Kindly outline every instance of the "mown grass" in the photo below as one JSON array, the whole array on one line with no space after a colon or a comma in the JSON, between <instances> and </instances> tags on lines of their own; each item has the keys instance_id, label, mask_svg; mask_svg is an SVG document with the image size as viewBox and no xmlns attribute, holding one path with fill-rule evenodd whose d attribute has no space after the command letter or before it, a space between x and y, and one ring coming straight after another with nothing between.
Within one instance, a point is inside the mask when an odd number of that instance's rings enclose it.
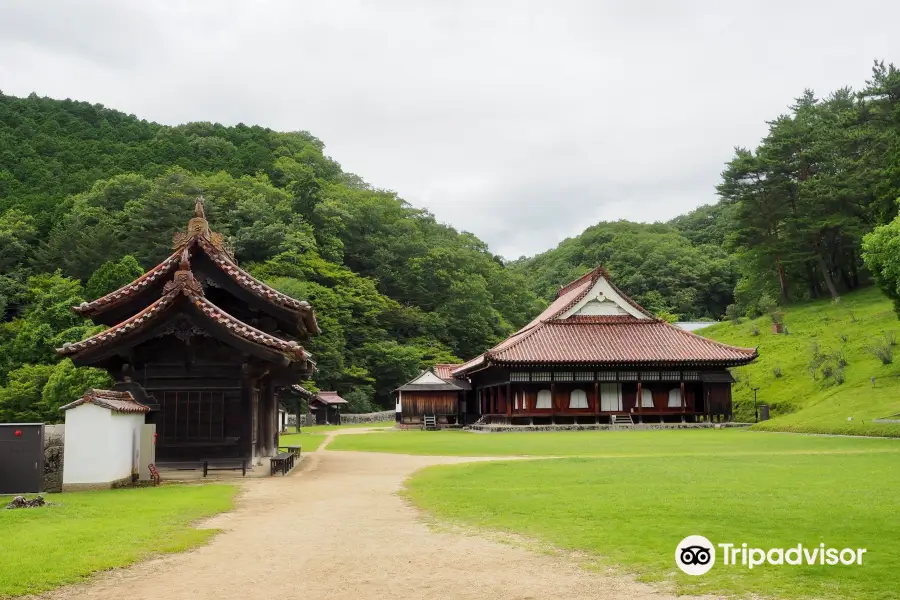
<instances>
[{"instance_id":1,"label":"mown grass","mask_svg":"<svg viewBox=\"0 0 900 600\"><path fill-rule=\"evenodd\" d=\"M886 335L894 334L900 342L900 323L890 301L874 287L843 296L839 302L819 301L783 308L788 335L771 334L771 319L767 316L739 324L723 323L702 329L697 333L727 343L747 347L759 347L760 358L752 364L735 370L738 381L734 388L736 418L753 421L753 388L759 388L758 400L772 406L774 419L756 426L760 429L803 432L863 435L900 436L900 424L879 424L871 421L900 412L900 346L893 347L897 360L886 366L866 348ZM844 382L839 385L834 377L824 378L820 372L814 380L809 369L814 344L823 352L842 355L847 363L843 370ZM759 335L753 335L754 327L760 331Z\"/></svg>"},{"instance_id":2,"label":"mown grass","mask_svg":"<svg viewBox=\"0 0 900 600\"><path fill-rule=\"evenodd\" d=\"M328 433L337 430L350 428L383 427L392 427L395 421L385 421L368 424L332 425L301 427L301 434L294 433L284 434L279 436L279 444L283 446L288 445L300 445L302 448L302 452L313 452L318 449L325 440ZM293 429L289 427L289 432Z\"/></svg>"},{"instance_id":3,"label":"mown grass","mask_svg":"<svg viewBox=\"0 0 900 600\"><path fill-rule=\"evenodd\" d=\"M846 438L810 438L741 432L722 439L750 439L760 446L757 453L746 455L716 452L670 455L673 449L666 436L659 435L660 445L648 442L643 450L659 456L515 461L434 467L421 471L408 482L406 493L415 504L451 522L522 534L568 549L587 553L588 562L599 567L615 566L645 581L672 583L679 594L706 592L786 598L828 598L885 600L897 598L897 574L900 567L900 522L897 518L896 490L900 489L900 462L895 452L880 451L849 454L863 447ZM704 535L715 544L729 542L763 548L809 546L867 548L863 566L765 566L751 570L722 566L721 553L711 573L697 578L682 574L674 564L676 543L693 534ZM816 454L789 454L785 446L810 442L816 449ZM868 440L872 449L887 447L876 440ZM540 558L534 558L534 569L542 568ZM477 446L479 437L469 438Z\"/></svg>"},{"instance_id":4,"label":"mown grass","mask_svg":"<svg viewBox=\"0 0 900 600\"><path fill-rule=\"evenodd\" d=\"M45 495L52 505L36 509L0 510L0 598L43 592L64 584L74 583L98 571L125 566L158 553L179 552L207 542L217 531L192 527L195 521L231 509L237 489L233 486L208 484L191 486L171 485L159 487Z\"/></svg>"},{"instance_id":5,"label":"mown grass","mask_svg":"<svg viewBox=\"0 0 900 600\"><path fill-rule=\"evenodd\" d=\"M462 431L392 431L335 437L328 450L344 450L444 456L627 456L636 457L711 456L748 456L772 454L845 453L889 453L900 463L900 439L843 438L765 433L736 429L663 430L659 431L597 431L481 434Z\"/></svg>"}]
</instances>

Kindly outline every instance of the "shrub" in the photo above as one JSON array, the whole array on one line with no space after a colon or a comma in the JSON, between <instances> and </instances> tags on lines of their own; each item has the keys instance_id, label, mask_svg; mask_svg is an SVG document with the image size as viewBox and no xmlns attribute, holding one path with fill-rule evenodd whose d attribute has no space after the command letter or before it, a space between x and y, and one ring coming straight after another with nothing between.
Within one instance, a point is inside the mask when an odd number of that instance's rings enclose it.
<instances>
[{"instance_id":1,"label":"shrub","mask_svg":"<svg viewBox=\"0 0 900 600\"><path fill-rule=\"evenodd\" d=\"M841 333L840 336L841 341L845 344L848 342L849 338L849 336L845 333Z\"/></svg>"},{"instance_id":2,"label":"shrub","mask_svg":"<svg viewBox=\"0 0 900 600\"><path fill-rule=\"evenodd\" d=\"M883 365L887 365L893 363L893 345L886 335L866 346L865 351L879 359Z\"/></svg>"},{"instance_id":3,"label":"shrub","mask_svg":"<svg viewBox=\"0 0 900 600\"><path fill-rule=\"evenodd\" d=\"M783 324L784 318L784 314L785 313L781 312L774 311L769 313L772 323L777 324Z\"/></svg>"},{"instance_id":4,"label":"shrub","mask_svg":"<svg viewBox=\"0 0 900 600\"><path fill-rule=\"evenodd\" d=\"M750 333L753 336L758 336L760 335L760 331L758 326L754 323L751 328Z\"/></svg>"},{"instance_id":5,"label":"shrub","mask_svg":"<svg viewBox=\"0 0 900 600\"><path fill-rule=\"evenodd\" d=\"M740 308L735 304L731 304L727 306L725 314L727 319L736 325L740 323L741 319Z\"/></svg>"},{"instance_id":6,"label":"shrub","mask_svg":"<svg viewBox=\"0 0 900 600\"><path fill-rule=\"evenodd\" d=\"M764 292L760 297L757 303L757 307L760 314L770 314L774 312L777 308L777 303L769 294Z\"/></svg>"},{"instance_id":7,"label":"shrub","mask_svg":"<svg viewBox=\"0 0 900 600\"><path fill-rule=\"evenodd\" d=\"M781 378L783 374L780 365L776 365L772 368L772 372L775 378Z\"/></svg>"},{"instance_id":8,"label":"shrub","mask_svg":"<svg viewBox=\"0 0 900 600\"><path fill-rule=\"evenodd\" d=\"M885 342L889 344L892 347L897 345L896 334L892 331L884 333L884 338Z\"/></svg>"},{"instance_id":9,"label":"shrub","mask_svg":"<svg viewBox=\"0 0 900 600\"><path fill-rule=\"evenodd\" d=\"M844 368L837 368L834 373L834 380L836 384L840 385L844 383L845 379L844 372Z\"/></svg>"}]
</instances>

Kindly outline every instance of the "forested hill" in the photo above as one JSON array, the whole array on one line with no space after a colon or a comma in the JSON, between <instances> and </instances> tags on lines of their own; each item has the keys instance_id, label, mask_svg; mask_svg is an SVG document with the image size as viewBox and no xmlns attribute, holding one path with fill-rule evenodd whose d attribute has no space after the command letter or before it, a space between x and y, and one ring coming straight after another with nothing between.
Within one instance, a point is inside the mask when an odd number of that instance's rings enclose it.
<instances>
[{"instance_id":1,"label":"forested hill","mask_svg":"<svg viewBox=\"0 0 900 600\"><path fill-rule=\"evenodd\" d=\"M390 390L412 377L420 367L476 355L533 317L543 305L526 287L521 275L507 270L480 239L436 222L428 212L414 208L390 192L376 190L326 156L321 142L306 132L279 133L265 128L196 123L170 128L85 102L0 96L0 421L59 419L56 408L89 385L105 382L102 374L58 361L53 349L87 335L91 328L68 308L111 291L157 263L170 252L172 234L186 225L196 194L203 192L211 224L229 239L243 265L281 290L315 305L323 333L308 344L320 367L314 386L341 391L359 411L390 402Z\"/></svg>"},{"instance_id":2,"label":"forested hill","mask_svg":"<svg viewBox=\"0 0 900 600\"><path fill-rule=\"evenodd\" d=\"M683 318L755 315L800 300L838 297L874 279L900 307L900 255L896 247L900 226L895 220L900 192L900 70L878 62L863 90L839 89L820 99L811 90L804 91L784 113L770 121L767 135L755 149L737 148L717 187L720 202L697 209L666 224L602 223L534 258L516 261L512 270L529 274L529 289L547 300L561 285L603 261L618 284L653 311L674 313Z\"/></svg>"}]
</instances>

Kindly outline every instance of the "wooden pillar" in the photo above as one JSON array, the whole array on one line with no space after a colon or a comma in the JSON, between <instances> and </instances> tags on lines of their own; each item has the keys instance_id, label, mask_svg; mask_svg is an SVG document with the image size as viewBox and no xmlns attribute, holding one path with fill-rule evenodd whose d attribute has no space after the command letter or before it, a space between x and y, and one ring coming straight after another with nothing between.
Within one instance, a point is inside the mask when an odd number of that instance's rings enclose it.
<instances>
[{"instance_id":1,"label":"wooden pillar","mask_svg":"<svg viewBox=\"0 0 900 600\"><path fill-rule=\"evenodd\" d=\"M599 385L599 383L595 378L593 389L593 411L595 415L599 415L600 411Z\"/></svg>"},{"instance_id":2,"label":"wooden pillar","mask_svg":"<svg viewBox=\"0 0 900 600\"><path fill-rule=\"evenodd\" d=\"M506 412L507 416L511 416L513 412L513 405L511 391L511 383L508 382L506 388Z\"/></svg>"},{"instance_id":3,"label":"wooden pillar","mask_svg":"<svg viewBox=\"0 0 900 600\"><path fill-rule=\"evenodd\" d=\"M254 450L253 443L253 434L254 432L252 380L247 371L247 365L242 369L241 386L241 408L245 417L243 425L243 431L241 443L243 458L252 459Z\"/></svg>"},{"instance_id":4,"label":"wooden pillar","mask_svg":"<svg viewBox=\"0 0 900 600\"><path fill-rule=\"evenodd\" d=\"M638 421L640 424L642 418L641 414L642 410L642 383L638 380L637 386L636 401L636 405L638 416Z\"/></svg>"}]
</instances>

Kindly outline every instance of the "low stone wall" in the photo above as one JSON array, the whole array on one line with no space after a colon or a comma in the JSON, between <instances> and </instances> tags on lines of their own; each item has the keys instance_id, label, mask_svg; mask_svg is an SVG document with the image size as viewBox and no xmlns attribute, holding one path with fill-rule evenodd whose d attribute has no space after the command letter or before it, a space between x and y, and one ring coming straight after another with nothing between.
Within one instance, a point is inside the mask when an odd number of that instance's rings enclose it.
<instances>
[{"instance_id":1,"label":"low stone wall","mask_svg":"<svg viewBox=\"0 0 900 600\"><path fill-rule=\"evenodd\" d=\"M61 492L63 480L65 425L44 425L44 441L43 492Z\"/></svg>"},{"instance_id":2,"label":"low stone wall","mask_svg":"<svg viewBox=\"0 0 900 600\"><path fill-rule=\"evenodd\" d=\"M468 430L487 433L514 432L547 432L570 431L599 431L614 430L618 431L635 430L697 429L710 428L717 429L724 428L749 427L751 423L722 422L724 423L666 423L623 425L597 424L551 425L501 425L479 424L470 426L466 428Z\"/></svg>"},{"instance_id":3,"label":"low stone wall","mask_svg":"<svg viewBox=\"0 0 900 600\"><path fill-rule=\"evenodd\" d=\"M381 412L358 414L341 414L341 424L359 424L374 423L384 421L395 421L395 411L381 411ZM299 419L301 427L306 426L307 419L307 415L300 415Z\"/></svg>"}]
</instances>

